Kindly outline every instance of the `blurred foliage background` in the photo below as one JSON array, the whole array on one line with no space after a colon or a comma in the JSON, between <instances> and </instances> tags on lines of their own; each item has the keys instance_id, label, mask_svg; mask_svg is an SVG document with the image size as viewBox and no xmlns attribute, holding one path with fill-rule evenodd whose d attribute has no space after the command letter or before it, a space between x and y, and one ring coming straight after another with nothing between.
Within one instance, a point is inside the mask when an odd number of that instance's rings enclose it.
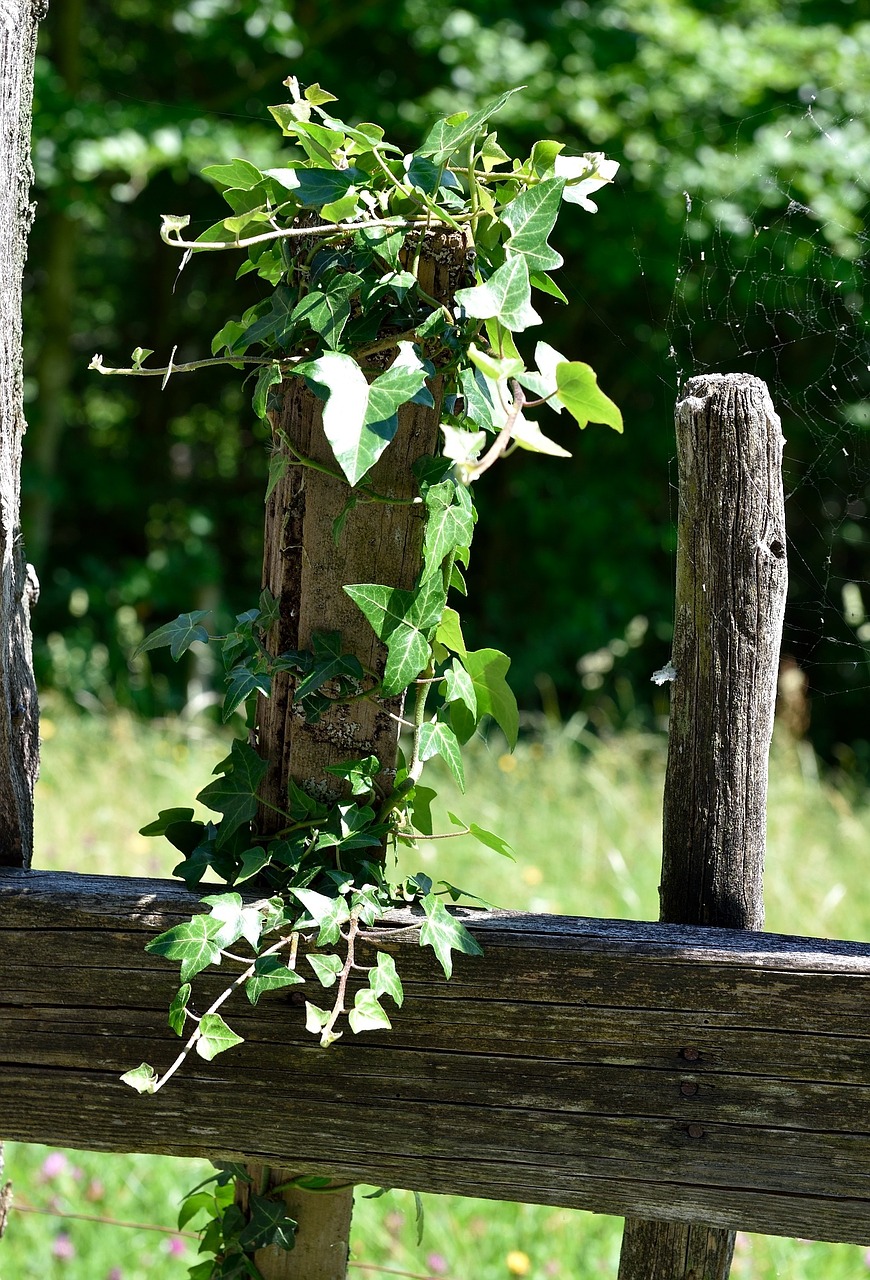
<instances>
[{"instance_id":1,"label":"blurred foliage background","mask_svg":"<svg viewBox=\"0 0 870 1280\"><path fill-rule=\"evenodd\" d=\"M868 765L867 501L870 495L865 217L870 169L870 7L865 0L523 0L478 0L466 8L441 0L193 0L156 4L143 0L62 0L44 20L37 68L34 152L38 208L26 278L27 414L24 536L44 589L35 620L39 679L91 709L123 706L150 716L180 707L208 688L208 670L129 660L144 631L190 608L215 608L217 619L251 606L258 592L267 442L237 371L218 370L160 380L104 379L86 369L94 351L121 365L138 344L182 360L208 354L211 335L267 287L250 276L234 284L235 263L218 254L197 256L180 276L178 257L158 240L161 213L190 213L196 231L219 217L217 193L197 176L201 166L240 155L275 164L282 141L267 113L289 73L337 92L346 119L376 119L410 151L435 113L473 107L516 84L528 85L496 121L503 145L525 155L534 138L554 136L576 151L602 150L622 164L616 188L603 191L595 217L567 209L554 238L567 261L559 279L573 306L545 308L546 337L571 358L589 361L625 415L626 435L590 428L566 463L533 456L495 469L482 485L466 634L473 645L496 644L513 656L513 683L522 703L568 717L580 707L594 722L639 727L663 716L667 703L648 677L669 655L674 562L673 404L680 378L704 370L744 369L768 378L787 436L792 592L784 648L810 678L813 744L848 768Z\"/></svg>"}]
</instances>

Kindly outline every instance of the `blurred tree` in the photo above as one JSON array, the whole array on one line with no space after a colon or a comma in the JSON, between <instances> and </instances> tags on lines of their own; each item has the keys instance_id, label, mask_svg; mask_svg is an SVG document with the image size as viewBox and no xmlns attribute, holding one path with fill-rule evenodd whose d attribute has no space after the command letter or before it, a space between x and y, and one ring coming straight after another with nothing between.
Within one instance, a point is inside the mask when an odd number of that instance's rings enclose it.
<instances>
[{"instance_id":1,"label":"blurred tree","mask_svg":"<svg viewBox=\"0 0 870 1280\"><path fill-rule=\"evenodd\" d=\"M49 17L38 68L36 150L42 210L34 235L28 308L33 436L27 475L29 529L46 584L40 667L43 678L98 698L121 698L149 710L184 696L166 671L128 670L126 656L144 626L196 604L192 583L229 608L244 608L256 589L264 444L237 376L218 373L124 386L84 372L94 349L119 364L136 344L184 357L207 350L210 334L257 296L250 277L233 286L222 263L199 257L176 279L178 264L156 236L160 212L191 212L195 226L212 222L217 203L207 184L190 180L202 165L243 153L265 164L277 142L266 112L288 71L339 92L345 113L377 114L400 144L410 145L434 110L466 108L520 82L529 86L499 117L499 131L513 148L545 132L576 150L602 149L622 163L619 190L604 193L599 214L560 231L564 289L585 301L585 318L564 332L556 302L544 315L556 346L591 363L626 415L626 440L589 434L566 464L536 459L502 469L481 492L482 518L473 565L486 611L473 622L475 644L497 638L514 656L515 685L527 704L536 701L535 679L545 674L571 711L582 699L600 715L622 717L633 706L628 684L608 668L635 676L640 698L656 696L647 675L666 658L672 607L672 407L679 373L729 365L808 391L787 427L794 484L809 472L815 479L790 512L798 565L811 562L831 493L856 489L856 469L825 482L817 468L824 422L835 437L840 403L814 401L811 388L838 382L837 319L829 298L835 270L853 309L842 318L857 334L867 318L860 277L869 156L870 18L866 1L748 0L479 1L466 9L444 0L368 0L326 7L311 0L198 0L169 4L69 0ZM802 610L817 606L829 584L798 572L790 644L800 660L814 647L813 681L826 692L842 679L854 653L846 638L826 655L818 628L802 639ZM855 734L854 703L826 698L814 724L821 743ZM850 517L850 545L841 544L843 576L858 578L866 525ZM818 342L793 340L782 326L825 310ZM866 399L866 385L852 368L847 391L852 405Z\"/></svg>"}]
</instances>

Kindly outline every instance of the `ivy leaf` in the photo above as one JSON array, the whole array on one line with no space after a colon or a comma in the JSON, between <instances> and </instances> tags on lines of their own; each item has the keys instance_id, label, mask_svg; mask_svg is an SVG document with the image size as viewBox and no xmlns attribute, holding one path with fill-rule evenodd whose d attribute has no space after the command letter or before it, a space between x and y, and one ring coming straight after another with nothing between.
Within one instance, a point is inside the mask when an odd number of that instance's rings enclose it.
<instances>
[{"instance_id":1,"label":"ivy leaf","mask_svg":"<svg viewBox=\"0 0 870 1280\"><path fill-rule=\"evenodd\" d=\"M513 850L511 845L501 837L481 827L475 823L467 824L467 832L480 843L512 861L515 861ZM448 816L452 824L459 827L466 827L465 823L453 813L449 811ZM474 896L466 894L462 891L461 896Z\"/></svg>"},{"instance_id":2,"label":"ivy leaf","mask_svg":"<svg viewBox=\"0 0 870 1280\"><path fill-rule=\"evenodd\" d=\"M558 365L568 363L565 357L548 343L542 341L537 343L535 351L536 372L524 372L518 379L522 386L533 392L535 396L546 399L549 407L560 415L564 406L556 394L558 387L556 373Z\"/></svg>"},{"instance_id":3,"label":"ivy leaf","mask_svg":"<svg viewBox=\"0 0 870 1280\"><path fill-rule=\"evenodd\" d=\"M151 1065L143 1062L140 1066L123 1074L120 1078L121 1082L125 1083L140 1093L153 1094L158 1078L157 1073Z\"/></svg>"},{"instance_id":4,"label":"ivy leaf","mask_svg":"<svg viewBox=\"0 0 870 1280\"><path fill-rule=\"evenodd\" d=\"M258 874L263 868L271 863L272 855L259 845L243 852L241 856L241 865L232 883L239 884Z\"/></svg>"},{"instance_id":5,"label":"ivy leaf","mask_svg":"<svg viewBox=\"0 0 870 1280\"><path fill-rule=\"evenodd\" d=\"M186 1013L192 990L190 983L184 983L179 989L170 1006L168 1016L168 1022L170 1027L178 1036L182 1036L186 1020Z\"/></svg>"},{"instance_id":6,"label":"ivy leaf","mask_svg":"<svg viewBox=\"0 0 870 1280\"><path fill-rule=\"evenodd\" d=\"M623 430L622 414L615 403L601 391L597 384L597 376L589 365L581 362L566 362L556 366L557 397L578 421L582 429L590 421L607 424L621 434Z\"/></svg>"},{"instance_id":7,"label":"ivy leaf","mask_svg":"<svg viewBox=\"0 0 870 1280\"><path fill-rule=\"evenodd\" d=\"M474 365L487 377L496 382L518 377L524 370L525 366L521 357L509 355L499 358L477 348L475 344L471 343L468 349L468 355Z\"/></svg>"},{"instance_id":8,"label":"ivy leaf","mask_svg":"<svg viewBox=\"0 0 870 1280\"><path fill-rule=\"evenodd\" d=\"M210 610L192 612L181 615L171 622L159 627L142 641L134 651L132 657L136 657L144 651L166 646L170 648L171 657L177 661L195 641L208 642L209 634L201 624L202 620L209 615Z\"/></svg>"},{"instance_id":9,"label":"ivy leaf","mask_svg":"<svg viewBox=\"0 0 870 1280\"><path fill-rule=\"evenodd\" d=\"M467 653L466 647L462 633L459 615L456 610L448 606L444 610L436 634L436 640L454 653L458 654L464 661Z\"/></svg>"},{"instance_id":10,"label":"ivy leaf","mask_svg":"<svg viewBox=\"0 0 870 1280\"><path fill-rule=\"evenodd\" d=\"M301 700L320 689L326 682L343 677L355 680L362 680L365 674L359 661L354 655L342 653L340 633L315 632L312 636L312 644L315 661L313 668L298 685L295 692L295 700Z\"/></svg>"},{"instance_id":11,"label":"ivy leaf","mask_svg":"<svg viewBox=\"0 0 870 1280\"><path fill-rule=\"evenodd\" d=\"M245 823L253 819L257 811L257 789L268 769L267 762L261 759L251 747L239 741L233 741L231 755L217 767L225 772L198 794L197 799L211 809L222 814L223 818L216 843L220 849L235 831Z\"/></svg>"},{"instance_id":12,"label":"ivy leaf","mask_svg":"<svg viewBox=\"0 0 870 1280\"><path fill-rule=\"evenodd\" d=\"M367 425L372 426L392 418L400 406L412 400L424 388L426 376L433 372L433 367L422 361L413 344L406 340L398 343L398 353L392 365L370 385L365 419Z\"/></svg>"},{"instance_id":13,"label":"ivy leaf","mask_svg":"<svg viewBox=\"0 0 870 1280\"><path fill-rule=\"evenodd\" d=\"M485 374L481 368L470 369L465 367L459 374L459 384L465 403L465 414L474 424L487 430L498 430L503 420L503 413L495 408Z\"/></svg>"},{"instance_id":14,"label":"ivy leaf","mask_svg":"<svg viewBox=\"0 0 870 1280\"><path fill-rule=\"evenodd\" d=\"M326 402L323 412L324 430L337 462L350 484L354 486L368 470L389 442L367 428L365 421L368 402L368 384L361 368L351 356L335 352L326 352L316 360L299 365L297 371L302 373L314 383L319 394L321 388L326 390Z\"/></svg>"},{"instance_id":15,"label":"ivy leaf","mask_svg":"<svg viewBox=\"0 0 870 1280\"><path fill-rule=\"evenodd\" d=\"M170 827L176 824L189 824L193 818L194 810L190 808L173 808L159 811L158 818L139 830L139 834L145 836L160 836L165 834Z\"/></svg>"},{"instance_id":16,"label":"ivy leaf","mask_svg":"<svg viewBox=\"0 0 870 1280\"><path fill-rule=\"evenodd\" d=\"M353 760L339 764L326 766L324 771L334 776L347 779L353 796L366 795L374 790L374 781L382 768L380 760L375 755L370 755L361 759Z\"/></svg>"},{"instance_id":17,"label":"ivy leaf","mask_svg":"<svg viewBox=\"0 0 870 1280\"><path fill-rule=\"evenodd\" d=\"M416 154L430 157L435 165L440 166L448 161L455 152L478 134L489 119L499 111L512 96L521 90L517 88L508 91L478 111L471 114L462 112L450 117L438 120L433 126Z\"/></svg>"},{"instance_id":18,"label":"ivy leaf","mask_svg":"<svg viewBox=\"0 0 870 1280\"><path fill-rule=\"evenodd\" d=\"M220 927L213 940L221 947L229 947L243 936L253 949L257 949L264 922L257 907L243 907L241 895L235 893L205 896L201 901L211 908L210 917L219 922Z\"/></svg>"},{"instance_id":19,"label":"ivy leaf","mask_svg":"<svg viewBox=\"0 0 870 1280\"><path fill-rule=\"evenodd\" d=\"M300 300L293 310L292 319L294 324L307 326L323 337L326 346L334 350L338 344L343 330L351 313L351 294L347 292L323 292L318 289L314 289Z\"/></svg>"},{"instance_id":20,"label":"ivy leaf","mask_svg":"<svg viewBox=\"0 0 870 1280\"><path fill-rule=\"evenodd\" d=\"M306 1011L306 1030L315 1034L323 1029L329 1020L330 1015L329 1011L323 1009L307 1001L305 1005Z\"/></svg>"},{"instance_id":21,"label":"ivy leaf","mask_svg":"<svg viewBox=\"0 0 870 1280\"><path fill-rule=\"evenodd\" d=\"M294 1249L297 1223L287 1212L286 1204L279 1200L251 1193L249 1200L250 1219L238 1236L238 1243L244 1253L249 1254L258 1249L272 1247L288 1251ZM240 1275L250 1274L246 1266Z\"/></svg>"},{"instance_id":22,"label":"ivy leaf","mask_svg":"<svg viewBox=\"0 0 870 1280\"><path fill-rule=\"evenodd\" d=\"M262 182L264 174L247 160L236 158L225 164L220 164L207 166L201 170L202 176L228 188L234 188L244 190L250 190Z\"/></svg>"},{"instance_id":23,"label":"ivy leaf","mask_svg":"<svg viewBox=\"0 0 870 1280\"><path fill-rule=\"evenodd\" d=\"M210 1061L219 1054L226 1051L243 1042L243 1037L237 1036L219 1014L207 1014L202 1017L199 1027L200 1036L196 1043L196 1050L199 1056L205 1060Z\"/></svg>"},{"instance_id":24,"label":"ivy leaf","mask_svg":"<svg viewBox=\"0 0 870 1280\"><path fill-rule=\"evenodd\" d=\"M467 487L448 480L428 488L424 499L427 510L423 550L425 578L439 570L446 556L460 547L468 547L472 540L475 518L473 503Z\"/></svg>"},{"instance_id":25,"label":"ivy leaf","mask_svg":"<svg viewBox=\"0 0 870 1280\"><path fill-rule=\"evenodd\" d=\"M493 649L484 649L476 651L467 651L463 659L463 664L472 681L477 701L478 718L490 714L502 730L512 750L516 743L518 735L519 719L516 699L505 678L510 665L510 659L502 653ZM451 723L460 741L465 743L474 731L475 723L462 702L453 702L450 709Z\"/></svg>"},{"instance_id":26,"label":"ivy leaf","mask_svg":"<svg viewBox=\"0 0 870 1280\"><path fill-rule=\"evenodd\" d=\"M272 679L269 674L252 671L247 665L240 665L233 668L226 677L228 685L223 704L222 719L225 724L239 705L254 693L259 692L268 697L271 692Z\"/></svg>"},{"instance_id":27,"label":"ivy leaf","mask_svg":"<svg viewBox=\"0 0 870 1280\"><path fill-rule=\"evenodd\" d=\"M476 723L477 719L477 698L472 678L459 661L455 657L444 673L443 694L446 702L451 703L459 701L463 702Z\"/></svg>"},{"instance_id":28,"label":"ivy leaf","mask_svg":"<svg viewBox=\"0 0 870 1280\"><path fill-rule=\"evenodd\" d=\"M355 1034L368 1030L391 1029L390 1019L380 1004L376 995L371 989L364 988L356 992L354 1007L348 1014L348 1023Z\"/></svg>"},{"instance_id":29,"label":"ivy leaf","mask_svg":"<svg viewBox=\"0 0 870 1280\"><path fill-rule=\"evenodd\" d=\"M562 289L547 274L532 271L530 274L530 282L533 287L567 305L569 300Z\"/></svg>"},{"instance_id":30,"label":"ivy leaf","mask_svg":"<svg viewBox=\"0 0 870 1280\"><path fill-rule=\"evenodd\" d=\"M312 967L321 985L325 988L332 987L342 971L342 960L335 954L309 954L306 958Z\"/></svg>"},{"instance_id":31,"label":"ivy leaf","mask_svg":"<svg viewBox=\"0 0 870 1280\"><path fill-rule=\"evenodd\" d=\"M455 297L469 316L482 319L496 318L510 330L518 332L541 323L541 318L531 305L531 289L528 265L524 256L518 255L510 258L495 271L485 283L457 291Z\"/></svg>"},{"instance_id":32,"label":"ivy leaf","mask_svg":"<svg viewBox=\"0 0 870 1280\"><path fill-rule=\"evenodd\" d=\"M290 891L303 905L313 921L320 926L316 942L317 947L334 945L339 940L341 927L350 917L350 911L344 897L333 898L311 890L291 888Z\"/></svg>"},{"instance_id":33,"label":"ivy leaf","mask_svg":"<svg viewBox=\"0 0 870 1280\"><path fill-rule=\"evenodd\" d=\"M369 971L369 984L373 993L377 996L389 995L398 1007L402 1006L404 998L403 987L396 968L393 956L383 951L378 951L376 967Z\"/></svg>"},{"instance_id":34,"label":"ivy leaf","mask_svg":"<svg viewBox=\"0 0 870 1280\"><path fill-rule=\"evenodd\" d=\"M153 349L147 349L140 347L136 347L132 354L132 366L134 370L140 369L143 363L148 357L154 353Z\"/></svg>"},{"instance_id":35,"label":"ivy leaf","mask_svg":"<svg viewBox=\"0 0 870 1280\"><path fill-rule=\"evenodd\" d=\"M544 434L537 422L526 418L521 414L517 418L510 433L512 438L523 450L555 457L570 457L571 453Z\"/></svg>"},{"instance_id":36,"label":"ivy leaf","mask_svg":"<svg viewBox=\"0 0 870 1280\"><path fill-rule=\"evenodd\" d=\"M465 792L465 779L460 746L455 732L445 722L425 722L421 727L419 737L420 760L425 761L437 754L444 758L461 791Z\"/></svg>"},{"instance_id":37,"label":"ivy leaf","mask_svg":"<svg viewBox=\"0 0 870 1280\"><path fill-rule=\"evenodd\" d=\"M278 955L273 954L260 957L254 963L254 974L245 983L245 992L251 1004L256 1005L261 994L266 991L278 989L293 985L304 984L304 978L282 962Z\"/></svg>"},{"instance_id":38,"label":"ivy leaf","mask_svg":"<svg viewBox=\"0 0 870 1280\"><path fill-rule=\"evenodd\" d=\"M429 663L430 653L429 638L439 621L444 607L445 589L439 577L433 576L426 580L413 592L378 584L364 584L344 587L345 591L363 612L376 634L387 646L388 654L383 681L383 692L389 697L404 690Z\"/></svg>"},{"instance_id":39,"label":"ivy leaf","mask_svg":"<svg viewBox=\"0 0 870 1280\"><path fill-rule=\"evenodd\" d=\"M277 363L272 363L261 368L257 376L252 403L255 414L262 419L267 418L268 395L270 388L281 383L283 378L283 374L280 367Z\"/></svg>"},{"instance_id":40,"label":"ivy leaf","mask_svg":"<svg viewBox=\"0 0 870 1280\"><path fill-rule=\"evenodd\" d=\"M507 254L521 254L525 258L529 271L549 271L557 268L563 264L563 257L546 243L553 229L559 212L565 180L561 178L553 178L528 188L515 197L501 214L501 221L511 230L511 235L505 242L504 247Z\"/></svg>"},{"instance_id":41,"label":"ivy leaf","mask_svg":"<svg viewBox=\"0 0 870 1280\"><path fill-rule=\"evenodd\" d=\"M421 902L426 918L420 930L420 946L428 945L432 947L448 980L452 975L452 951L458 951L465 954L479 956L483 954L483 950L461 921L451 915L440 899L429 893L424 896Z\"/></svg>"},{"instance_id":42,"label":"ivy leaf","mask_svg":"<svg viewBox=\"0 0 870 1280\"><path fill-rule=\"evenodd\" d=\"M211 964L220 965L221 949L215 937L220 927L220 922L203 915L197 915L161 934L147 943L145 949L149 953L163 956L168 959L180 961L180 975L183 984Z\"/></svg>"},{"instance_id":43,"label":"ivy leaf","mask_svg":"<svg viewBox=\"0 0 870 1280\"><path fill-rule=\"evenodd\" d=\"M351 167L343 170L315 168L300 169L286 168L266 170L265 175L272 178L284 188L291 191L303 207L318 208L331 203L349 194L357 184L366 186L367 176L355 168Z\"/></svg>"}]
</instances>

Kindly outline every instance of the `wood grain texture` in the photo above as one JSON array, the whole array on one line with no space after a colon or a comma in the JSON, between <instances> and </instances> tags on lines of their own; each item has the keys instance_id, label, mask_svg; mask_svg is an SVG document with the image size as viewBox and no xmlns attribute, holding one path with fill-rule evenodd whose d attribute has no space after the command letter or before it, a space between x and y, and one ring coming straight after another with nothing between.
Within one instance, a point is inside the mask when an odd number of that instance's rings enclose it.
<instances>
[{"instance_id":1,"label":"wood grain texture","mask_svg":"<svg viewBox=\"0 0 870 1280\"><path fill-rule=\"evenodd\" d=\"M21 291L28 236L36 206L30 204L31 181L30 136L34 62L38 21L46 6L33 0L4 0L0 24L0 865L28 865L32 851L33 789L38 767L38 711L31 656L30 610L37 593L35 573L25 564L20 523L20 472L22 441L25 430L23 403Z\"/></svg>"},{"instance_id":2,"label":"wood grain texture","mask_svg":"<svg viewBox=\"0 0 870 1280\"><path fill-rule=\"evenodd\" d=\"M247 1043L210 1064L194 1058L156 1098L136 1096L117 1077L143 1059L165 1068L179 1045L165 1023L176 970L141 950L149 937L188 915L197 899L172 882L11 871L0 874L0 1137L100 1149L251 1159L356 1181L811 1238L870 1243L870 945L667 925L467 911L463 915L486 951L482 960L458 957L456 977L447 984L428 950L420 950L414 916L396 912L377 941L396 955L408 997L389 1034L348 1035L325 1052L306 1034L296 992L266 994L255 1009L239 996L222 1012ZM200 1002L223 987L217 973L202 976Z\"/></svg>"}]
</instances>

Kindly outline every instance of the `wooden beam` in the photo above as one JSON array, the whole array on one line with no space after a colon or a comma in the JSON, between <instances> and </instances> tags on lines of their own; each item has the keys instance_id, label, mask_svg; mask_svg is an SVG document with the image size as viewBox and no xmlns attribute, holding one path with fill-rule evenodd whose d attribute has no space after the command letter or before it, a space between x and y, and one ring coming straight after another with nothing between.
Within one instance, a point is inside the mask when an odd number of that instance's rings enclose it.
<instances>
[{"instance_id":1,"label":"wooden beam","mask_svg":"<svg viewBox=\"0 0 870 1280\"><path fill-rule=\"evenodd\" d=\"M156 1097L138 1096L117 1078L144 1058L165 1068L179 1046L165 1022L175 984L175 967L142 951L147 938L188 916L198 900L174 882L20 871L0 872L0 1138L109 1150L261 1160L378 1184L568 1207L834 1241L870 1242L870 945L668 925L475 911L461 913L485 949L484 959L459 958L453 981L445 982L409 913L391 916L378 943L397 954L408 997L387 1034L349 1035L325 1052L305 1033L297 992L265 994L254 1008L241 995L222 1011L247 1043L209 1064L195 1057ZM211 996L222 988L218 972L197 980Z\"/></svg>"}]
</instances>

